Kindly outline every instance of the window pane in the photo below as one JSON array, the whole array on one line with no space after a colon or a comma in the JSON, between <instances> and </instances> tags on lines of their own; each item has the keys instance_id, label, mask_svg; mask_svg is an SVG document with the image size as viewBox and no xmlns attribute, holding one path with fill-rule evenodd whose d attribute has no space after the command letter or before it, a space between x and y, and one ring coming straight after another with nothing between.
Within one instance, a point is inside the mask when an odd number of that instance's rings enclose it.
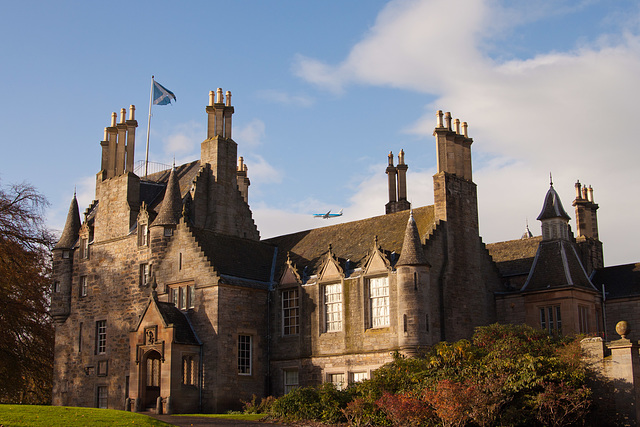
<instances>
[{"instance_id":1,"label":"window pane","mask_svg":"<svg viewBox=\"0 0 640 427\"><path fill-rule=\"evenodd\" d=\"M299 334L299 314L298 289L292 289L290 290L283 291L282 296L282 307L283 329L283 335Z\"/></svg>"},{"instance_id":2,"label":"window pane","mask_svg":"<svg viewBox=\"0 0 640 427\"><path fill-rule=\"evenodd\" d=\"M373 278L369 280L370 303L371 323L371 327L382 327L390 325L389 306L389 296L388 277L381 277L379 278Z\"/></svg>"},{"instance_id":3,"label":"window pane","mask_svg":"<svg viewBox=\"0 0 640 427\"><path fill-rule=\"evenodd\" d=\"M96 354L102 354L106 352L106 320L96 321Z\"/></svg>"},{"instance_id":4,"label":"window pane","mask_svg":"<svg viewBox=\"0 0 640 427\"><path fill-rule=\"evenodd\" d=\"M245 375L251 375L251 336L245 335L238 335L238 374Z\"/></svg>"},{"instance_id":5,"label":"window pane","mask_svg":"<svg viewBox=\"0 0 640 427\"><path fill-rule=\"evenodd\" d=\"M328 285L325 286L325 329L327 332L340 331L342 328L342 286L339 282L338 284Z\"/></svg>"},{"instance_id":6,"label":"window pane","mask_svg":"<svg viewBox=\"0 0 640 427\"><path fill-rule=\"evenodd\" d=\"M299 383L298 376L298 369L294 370L284 370L284 390L285 394L298 387Z\"/></svg>"},{"instance_id":7,"label":"window pane","mask_svg":"<svg viewBox=\"0 0 640 427\"><path fill-rule=\"evenodd\" d=\"M328 382L329 382L333 383L336 387L337 389L341 390L346 387L345 379L345 375L342 373L337 373L335 374L329 374L328 377Z\"/></svg>"},{"instance_id":8,"label":"window pane","mask_svg":"<svg viewBox=\"0 0 640 427\"><path fill-rule=\"evenodd\" d=\"M97 407L99 408L106 409L107 407L107 400L108 394L107 387L105 386L101 386L97 387Z\"/></svg>"}]
</instances>

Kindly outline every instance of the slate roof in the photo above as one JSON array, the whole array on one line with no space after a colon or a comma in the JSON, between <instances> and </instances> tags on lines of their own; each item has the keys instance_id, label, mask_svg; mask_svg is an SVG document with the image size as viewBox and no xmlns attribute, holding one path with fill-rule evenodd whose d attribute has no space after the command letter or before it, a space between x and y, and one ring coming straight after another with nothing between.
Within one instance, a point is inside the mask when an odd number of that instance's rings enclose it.
<instances>
[{"instance_id":1,"label":"slate roof","mask_svg":"<svg viewBox=\"0 0 640 427\"><path fill-rule=\"evenodd\" d=\"M606 298L611 299L635 296L640 296L640 263L635 263L602 268L596 271L592 280L593 283L601 292L603 283L605 286Z\"/></svg>"},{"instance_id":2,"label":"slate roof","mask_svg":"<svg viewBox=\"0 0 640 427\"><path fill-rule=\"evenodd\" d=\"M570 218L564 209L561 202L559 197L552 184L545 197L543 207L541 212L537 218L538 220L542 220L552 218L563 218L569 220Z\"/></svg>"},{"instance_id":3,"label":"slate roof","mask_svg":"<svg viewBox=\"0 0 640 427\"><path fill-rule=\"evenodd\" d=\"M174 329L174 343L184 344L201 345L192 327L185 314L181 311L172 303L155 301L161 315L167 325L173 325Z\"/></svg>"},{"instance_id":4,"label":"slate roof","mask_svg":"<svg viewBox=\"0 0 640 427\"><path fill-rule=\"evenodd\" d=\"M569 286L574 286L594 290L596 290L587 276L574 246L570 241L562 239L557 239L541 242L535 257L531 272L525 284L521 290L528 291Z\"/></svg>"},{"instance_id":5,"label":"slate roof","mask_svg":"<svg viewBox=\"0 0 640 427\"><path fill-rule=\"evenodd\" d=\"M539 245L542 240L540 235L535 237L487 244L486 247L497 267L502 277L520 275L528 275Z\"/></svg>"},{"instance_id":6,"label":"slate roof","mask_svg":"<svg viewBox=\"0 0 640 427\"><path fill-rule=\"evenodd\" d=\"M414 218L411 212L405 230L405 234L403 244L400 255L396 265L430 265L428 262L422 246L421 239Z\"/></svg>"},{"instance_id":7,"label":"slate roof","mask_svg":"<svg viewBox=\"0 0 640 427\"><path fill-rule=\"evenodd\" d=\"M199 245L217 272L222 275L262 282L266 284L270 283L272 276L272 271L275 247L268 243L235 237L221 234L208 230L192 228L193 233Z\"/></svg>"},{"instance_id":8,"label":"slate roof","mask_svg":"<svg viewBox=\"0 0 640 427\"><path fill-rule=\"evenodd\" d=\"M170 225L174 225L178 224L182 210L182 201L183 197L181 193L175 168L173 168L170 173L164 196L157 216L153 222L152 226Z\"/></svg>"},{"instance_id":9,"label":"slate roof","mask_svg":"<svg viewBox=\"0 0 640 427\"><path fill-rule=\"evenodd\" d=\"M331 245L332 251L337 257L342 266L345 267L346 260L350 260L352 268L361 267L368 253L373 250L375 237L377 236L379 245L387 256L394 251L399 255L402 249L407 222L409 218L409 210L321 228L319 228L263 240L278 247L277 272L278 276L284 267L289 253L291 260L302 274L306 266L306 275L317 274ZM414 209L413 214L419 235L423 236L431 230L435 223L434 214L434 207L430 205Z\"/></svg>"},{"instance_id":10,"label":"slate roof","mask_svg":"<svg viewBox=\"0 0 640 427\"><path fill-rule=\"evenodd\" d=\"M61 237L53 249L72 249L78 239L78 236L81 225L78 204L75 193L70 205L65 225Z\"/></svg>"},{"instance_id":11,"label":"slate roof","mask_svg":"<svg viewBox=\"0 0 640 427\"><path fill-rule=\"evenodd\" d=\"M140 201L146 203L150 210L158 212L161 203L164 198L165 191L171 172L171 168L163 171L148 175L146 178L141 178L140 185ZM200 169L200 160L191 162L175 167L175 172L177 179L181 198L185 197Z\"/></svg>"}]
</instances>

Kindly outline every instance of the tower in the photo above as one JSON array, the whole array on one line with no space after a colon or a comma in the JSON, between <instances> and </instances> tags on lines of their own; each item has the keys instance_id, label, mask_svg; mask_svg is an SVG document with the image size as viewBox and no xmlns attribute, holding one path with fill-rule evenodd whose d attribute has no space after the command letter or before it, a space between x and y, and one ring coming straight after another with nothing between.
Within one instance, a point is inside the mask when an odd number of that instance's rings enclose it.
<instances>
[{"instance_id":1,"label":"tower","mask_svg":"<svg viewBox=\"0 0 640 427\"><path fill-rule=\"evenodd\" d=\"M429 317L433 315L429 309L431 305L427 303L430 290L430 282L429 273L430 265L425 254L415 220L411 211L406 228L400 257L396 263L398 286L398 324L401 325L399 329L399 346L406 354L415 355L419 344L430 343L430 339L424 337L428 332Z\"/></svg>"},{"instance_id":2,"label":"tower","mask_svg":"<svg viewBox=\"0 0 640 427\"><path fill-rule=\"evenodd\" d=\"M80 220L78 204L75 192L69 208L65 225L60 239L53 249L53 271L54 287L51 302L51 314L54 320L58 323L62 323L66 320L70 313L71 293L74 251L79 235L81 225Z\"/></svg>"},{"instance_id":3,"label":"tower","mask_svg":"<svg viewBox=\"0 0 640 427\"><path fill-rule=\"evenodd\" d=\"M201 170L194 182L191 192L193 203L191 216L193 223L196 227L227 235L258 240L259 234L248 205L248 191L249 181L246 175L247 169L243 160L239 163L237 155L237 144L232 138L232 116L235 108L231 105L231 92L226 91L226 101L222 89L218 88L216 92L209 92L209 105L205 107L208 116L207 139L201 143Z\"/></svg>"}]
</instances>

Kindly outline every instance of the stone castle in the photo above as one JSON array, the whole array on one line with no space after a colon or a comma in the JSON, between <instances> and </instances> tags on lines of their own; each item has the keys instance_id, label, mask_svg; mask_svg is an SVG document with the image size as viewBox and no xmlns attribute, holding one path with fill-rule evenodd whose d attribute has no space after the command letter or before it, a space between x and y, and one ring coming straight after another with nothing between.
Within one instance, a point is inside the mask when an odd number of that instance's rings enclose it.
<instances>
[{"instance_id":1,"label":"stone castle","mask_svg":"<svg viewBox=\"0 0 640 427\"><path fill-rule=\"evenodd\" d=\"M201 159L141 178L134 173L135 107L113 114L101 143L102 161L96 180L95 199L82 218L74 195L62 235L53 252L54 282L50 310L56 324L53 404L170 412L217 412L237 408L252 396L281 395L296 387L331 382L340 387L369 377L374 369L391 360L394 352L409 355L443 340L451 341L470 337L475 327L496 322L525 323L548 330L551 334L583 333L600 336L622 319L638 324L640 292L640 263L604 268L593 190L576 182L576 236L569 227L569 217L552 185L542 200L542 236L534 238L528 230L521 239L485 245L479 235L476 185L472 178L471 144L467 124L439 111L434 132L437 155L437 173L433 176L434 205L411 208L407 196L405 153L388 158L389 201L382 216L261 240L248 203L249 177L232 135L231 93L219 89L208 97L206 138L201 144Z\"/></svg>"}]
</instances>

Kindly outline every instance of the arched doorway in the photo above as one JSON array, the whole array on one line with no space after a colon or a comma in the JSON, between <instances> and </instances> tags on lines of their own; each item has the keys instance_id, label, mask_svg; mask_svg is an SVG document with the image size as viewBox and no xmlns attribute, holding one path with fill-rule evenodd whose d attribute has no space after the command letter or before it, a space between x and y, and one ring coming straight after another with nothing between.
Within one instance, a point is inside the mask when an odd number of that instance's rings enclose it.
<instances>
[{"instance_id":1,"label":"arched doorway","mask_svg":"<svg viewBox=\"0 0 640 427\"><path fill-rule=\"evenodd\" d=\"M148 352L145 358L144 364L141 365L142 371L144 396L143 400L144 404L144 408L155 408L157 399L160 395L161 375L161 356L159 352L153 350Z\"/></svg>"}]
</instances>

